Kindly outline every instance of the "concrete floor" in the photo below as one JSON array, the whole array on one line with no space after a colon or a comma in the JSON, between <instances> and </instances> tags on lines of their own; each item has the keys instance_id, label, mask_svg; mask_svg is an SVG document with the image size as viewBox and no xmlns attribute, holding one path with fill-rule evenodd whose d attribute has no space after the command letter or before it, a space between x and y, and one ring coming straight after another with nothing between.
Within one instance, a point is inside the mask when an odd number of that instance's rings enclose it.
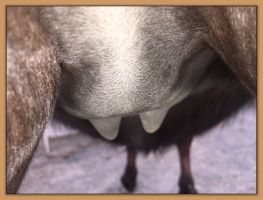
<instances>
[{"instance_id":1,"label":"concrete floor","mask_svg":"<svg viewBox=\"0 0 263 200\"><path fill-rule=\"evenodd\" d=\"M44 193L53 194L61 193L65 194L72 193L88 194L107 193L127 193L120 183L120 178L124 170L126 157L125 147L121 146L113 146L106 142L81 134L69 135L75 130L59 129L67 135L51 139L52 155L47 155L44 146L43 141L41 141L28 170L25 178L19 190L19 193ZM191 157L192 169L197 190L201 193L228 194L256 194L256 110L255 103L242 110L234 117L211 130L201 137L196 138L193 143ZM177 149L174 146L165 152L155 154L151 153L147 156L140 154L138 157L138 170L137 185L135 193L165 193L172 194L178 192L179 163ZM52 134L52 129L55 134L54 127L49 126L45 134Z\"/></svg>"}]
</instances>

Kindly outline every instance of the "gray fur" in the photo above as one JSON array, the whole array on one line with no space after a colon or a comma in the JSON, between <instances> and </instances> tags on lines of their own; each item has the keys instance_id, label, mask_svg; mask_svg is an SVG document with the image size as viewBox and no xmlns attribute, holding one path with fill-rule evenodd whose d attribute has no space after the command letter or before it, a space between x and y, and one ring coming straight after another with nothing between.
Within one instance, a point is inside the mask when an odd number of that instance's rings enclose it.
<instances>
[{"instance_id":1,"label":"gray fur","mask_svg":"<svg viewBox=\"0 0 263 200\"><path fill-rule=\"evenodd\" d=\"M85 119L107 117L132 114L164 107L167 99L181 99L187 95L203 73L201 69L195 73L195 77L191 77L183 84L178 84L188 76L183 70L188 70L186 63L190 57L206 47L203 43L205 35L201 32L202 26L195 10L191 7L73 7L45 7L40 10L41 16L41 23L52 37L57 46L57 56L62 65L63 73L59 101L63 108L72 114Z\"/></svg>"}]
</instances>

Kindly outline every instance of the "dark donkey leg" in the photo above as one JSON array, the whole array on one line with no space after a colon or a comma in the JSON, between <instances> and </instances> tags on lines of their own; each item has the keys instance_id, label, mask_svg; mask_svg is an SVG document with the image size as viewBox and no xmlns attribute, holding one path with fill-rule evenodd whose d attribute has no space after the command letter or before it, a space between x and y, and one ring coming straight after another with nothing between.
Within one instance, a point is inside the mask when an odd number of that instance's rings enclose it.
<instances>
[{"instance_id":1,"label":"dark donkey leg","mask_svg":"<svg viewBox=\"0 0 263 200\"><path fill-rule=\"evenodd\" d=\"M197 193L197 191L194 186L194 181L191 173L190 162L190 150L192 139L192 137L188 138L186 138L177 143L177 146L179 151L181 170L181 175L179 181L179 185L180 189L179 193L182 194L193 194Z\"/></svg>"},{"instance_id":2,"label":"dark donkey leg","mask_svg":"<svg viewBox=\"0 0 263 200\"><path fill-rule=\"evenodd\" d=\"M127 147L127 162L126 166L125 171L121 178L121 181L123 185L127 190L131 192L134 191L136 184L137 169L136 168L136 154L137 154L136 150L130 147Z\"/></svg>"}]
</instances>

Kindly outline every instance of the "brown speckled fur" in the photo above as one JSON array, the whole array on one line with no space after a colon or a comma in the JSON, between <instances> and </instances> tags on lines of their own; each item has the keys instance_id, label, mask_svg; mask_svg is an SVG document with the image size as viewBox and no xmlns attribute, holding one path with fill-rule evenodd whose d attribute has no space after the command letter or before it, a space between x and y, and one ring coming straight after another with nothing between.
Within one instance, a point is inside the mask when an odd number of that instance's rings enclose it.
<instances>
[{"instance_id":1,"label":"brown speckled fur","mask_svg":"<svg viewBox=\"0 0 263 200\"><path fill-rule=\"evenodd\" d=\"M41 30L37 25L32 18L24 9L12 8L7 8L7 48L7 127L7 193L15 193L24 175L26 169L48 120L53 112L54 106L56 99L60 69L57 63L52 50L49 46Z\"/></svg>"},{"instance_id":2,"label":"brown speckled fur","mask_svg":"<svg viewBox=\"0 0 263 200\"><path fill-rule=\"evenodd\" d=\"M198 9L201 16L203 20L206 25L209 38L208 37L208 41L213 48L224 60L231 68L240 79L243 83L250 91L251 93L256 94L256 76L257 72L256 55L256 17L257 13L256 11L256 7L199 7Z\"/></svg>"}]
</instances>

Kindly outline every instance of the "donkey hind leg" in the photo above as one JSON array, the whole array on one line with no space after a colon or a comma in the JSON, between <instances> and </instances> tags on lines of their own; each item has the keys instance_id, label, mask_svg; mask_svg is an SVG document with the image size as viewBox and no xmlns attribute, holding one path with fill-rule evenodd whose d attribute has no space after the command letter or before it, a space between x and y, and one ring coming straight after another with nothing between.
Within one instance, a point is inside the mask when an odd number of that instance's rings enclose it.
<instances>
[{"instance_id":1,"label":"donkey hind leg","mask_svg":"<svg viewBox=\"0 0 263 200\"><path fill-rule=\"evenodd\" d=\"M122 185L130 192L133 192L135 188L136 184L137 169L136 168L136 150L132 148L127 147L127 162L126 167L124 173L121 178Z\"/></svg>"},{"instance_id":2,"label":"donkey hind leg","mask_svg":"<svg viewBox=\"0 0 263 200\"><path fill-rule=\"evenodd\" d=\"M179 186L180 190L179 193L182 194L196 194L197 192L196 188L195 190L194 182L191 171L190 166L190 150L192 139L193 138L187 138L182 141L180 141L177 145L179 153L180 159L181 170L181 174L179 180Z\"/></svg>"}]
</instances>

